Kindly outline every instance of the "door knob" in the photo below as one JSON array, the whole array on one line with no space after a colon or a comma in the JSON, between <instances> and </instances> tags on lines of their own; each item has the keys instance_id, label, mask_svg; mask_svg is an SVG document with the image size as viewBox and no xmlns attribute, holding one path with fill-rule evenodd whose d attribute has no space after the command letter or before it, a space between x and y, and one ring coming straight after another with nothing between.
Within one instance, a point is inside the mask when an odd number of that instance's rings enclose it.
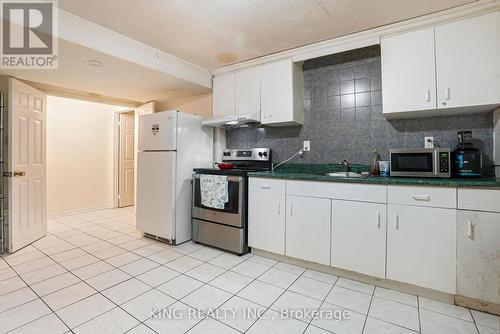
<instances>
[{"instance_id":1,"label":"door knob","mask_svg":"<svg viewBox=\"0 0 500 334\"><path fill-rule=\"evenodd\" d=\"M25 176L26 173L23 171L14 171L13 176L16 177L21 177Z\"/></svg>"}]
</instances>

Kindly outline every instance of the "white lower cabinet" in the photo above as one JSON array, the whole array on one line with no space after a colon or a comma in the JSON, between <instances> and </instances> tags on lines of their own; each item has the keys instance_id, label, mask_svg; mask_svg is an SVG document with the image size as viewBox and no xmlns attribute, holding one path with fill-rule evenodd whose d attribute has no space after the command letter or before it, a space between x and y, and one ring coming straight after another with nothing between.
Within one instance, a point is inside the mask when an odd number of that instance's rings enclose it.
<instances>
[{"instance_id":1,"label":"white lower cabinet","mask_svg":"<svg viewBox=\"0 0 500 334\"><path fill-rule=\"evenodd\" d=\"M285 251L285 194L281 194L249 191L248 236L248 245L252 247L274 253L284 255Z\"/></svg>"},{"instance_id":2,"label":"white lower cabinet","mask_svg":"<svg viewBox=\"0 0 500 334\"><path fill-rule=\"evenodd\" d=\"M465 297L477 299L484 301L500 304L500 295L499 291L500 283L500 213L490 212L464 211L458 211L457 242L457 294ZM500 207L496 207L498 211Z\"/></svg>"},{"instance_id":3,"label":"white lower cabinet","mask_svg":"<svg viewBox=\"0 0 500 334\"><path fill-rule=\"evenodd\" d=\"M456 289L456 210L450 209L397 205L389 204L388 209L387 246L387 278L393 280L454 294Z\"/></svg>"},{"instance_id":4,"label":"white lower cabinet","mask_svg":"<svg viewBox=\"0 0 500 334\"><path fill-rule=\"evenodd\" d=\"M296 196L286 196L287 205L286 222L286 255L292 257L323 264L330 265L331 206L331 199Z\"/></svg>"},{"instance_id":5,"label":"white lower cabinet","mask_svg":"<svg viewBox=\"0 0 500 334\"><path fill-rule=\"evenodd\" d=\"M364 274L381 278L385 278L386 244L386 226L387 216L386 212L387 208L386 204L333 200L332 213L332 266L353 271Z\"/></svg>"}]
</instances>

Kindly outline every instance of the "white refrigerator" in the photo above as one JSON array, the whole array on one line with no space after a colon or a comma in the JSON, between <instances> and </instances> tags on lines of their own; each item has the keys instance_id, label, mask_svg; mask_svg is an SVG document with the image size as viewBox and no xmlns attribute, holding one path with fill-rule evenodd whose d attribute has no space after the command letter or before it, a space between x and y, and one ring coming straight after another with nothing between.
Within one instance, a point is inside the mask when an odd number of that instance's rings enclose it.
<instances>
[{"instance_id":1,"label":"white refrigerator","mask_svg":"<svg viewBox=\"0 0 500 334\"><path fill-rule=\"evenodd\" d=\"M207 168L213 166L213 129L201 126L202 117L173 110L139 116L137 183L137 214L136 221L137 229L149 236L161 239L174 244L179 244L191 239L191 207L192 187L191 182L193 169L198 167Z\"/></svg>"}]
</instances>

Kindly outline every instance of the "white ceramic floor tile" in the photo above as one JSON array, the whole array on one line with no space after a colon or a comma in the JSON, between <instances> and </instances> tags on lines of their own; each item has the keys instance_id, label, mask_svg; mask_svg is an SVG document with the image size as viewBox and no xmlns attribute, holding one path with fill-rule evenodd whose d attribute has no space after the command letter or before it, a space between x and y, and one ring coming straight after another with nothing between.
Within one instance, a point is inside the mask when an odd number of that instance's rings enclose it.
<instances>
[{"instance_id":1,"label":"white ceramic floor tile","mask_svg":"<svg viewBox=\"0 0 500 334\"><path fill-rule=\"evenodd\" d=\"M157 263L147 259L143 258L136 261L132 262L120 267L121 270L124 271L133 276L135 276L139 275L159 266Z\"/></svg>"},{"instance_id":2,"label":"white ceramic floor tile","mask_svg":"<svg viewBox=\"0 0 500 334\"><path fill-rule=\"evenodd\" d=\"M149 259L160 264L165 264L178 258L183 256L183 255L174 251L168 249L154 254L147 257Z\"/></svg>"},{"instance_id":3,"label":"white ceramic floor tile","mask_svg":"<svg viewBox=\"0 0 500 334\"><path fill-rule=\"evenodd\" d=\"M181 301L186 304L195 309L205 312L208 310L217 308L229 299L232 295L220 289L213 287L209 285L205 285L194 291L182 299Z\"/></svg>"},{"instance_id":4,"label":"white ceramic floor tile","mask_svg":"<svg viewBox=\"0 0 500 334\"><path fill-rule=\"evenodd\" d=\"M248 259L254 262L256 262L270 267L275 265L279 262L278 261L268 258L256 255L254 255L248 258Z\"/></svg>"},{"instance_id":5,"label":"white ceramic floor tile","mask_svg":"<svg viewBox=\"0 0 500 334\"><path fill-rule=\"evenodd\" d=\"M368 317L363 334L414 334L417 332L392 324L370 317Z\"/></svg>"},{"instance_id":6,"label":"white ceramic floor tile","mask_svg":"<svg viewBox=\"0 0 500 334\"><path fill-rule=\"evenodd\" d=\"M113 246L102 249L93 252L93 255L97 257L102 260L124 253L126 250L119 247Z\"/></svg>"},{"instance_id":7,"label":"white ceramic floor tile","mask_svg":"<svg viewBox=\"0 0 500 334\"><path fill-rule=\"evenodd\" d=\"M85 254L85 255L65 261L60 263L64 268L71 271L84 266L100 261L99 259L89 254Z\"/></svg>"},{"instance_id":8,"label":"white ceramic floor tile","mask_svg":"<svg viewBox=\"0 0 500 334\"><path fill-rule=\"evenodd\" d=\"M231 271L227 271L219 276L209 283L209 284L231 293L235 294L249 284L253 279L247 276L242 275Z\"/></svg>"},{"instance_id":9,"label":"white ceramic floor tile","mask_svg":"<svg viewBox=\"0 0 500 334\"><path fill-rule=\"evenodd\" d=\"M380 297L394 301L410 305L416 307L418 307L418 303L417 298L416 296L405 293L400 292L393 290L377 287L376 287L374 295Z\"/></svg>"},{"instance_id":10,"label":"white ceramic floor tile","mask_svg":"<svg viewBox=\"0 0 500 334\"><path fill-rule=\"evenodd\" d=\"M165 266L179 272L184 273L202 264L203 262L188 256L183 256L165 264Z\"/></svg>"},{"instance_id":11,"label":"white ceramic floor tile","mask_svg":"<svg viewBox=\"0 0 500 334\"><path fill-rule=\"evenodd\" d=\"M196 289L202 286L203 283L190 277L184 276L186 275L181 275L176 277L169 281L159 286L158 289L163 292L177 299L181 299Z\"/></svg>"},{"instance_id":12,"label":"white ceramic floor tile","mask_svg":"<svg viewBox=\"0 0 500 334\"><path fill-rule=\"evenodd\" d=\"M312 319L312 315L317 311L322 303L320 300L315 299L290 291L286 291L270 308L274 310L283 314L288 314L298 320L304 321L308 323Z\"/></svg>"},{"instance_id":13,"label":"white ceramic floor tile","mask_svg":"<svg viewBox=\"0 0 500 334\"><path fill-rule=\"evenodd\" d=\"M163 266L160 266L144 273L136 277L136 278L153 287L156 287L180 275L179 273L173 270Z\"/></svg>"},{"instance_id":14,"label":"white ceramic floor tile","mask_svg":"<svg viewBox=\"0 0 500 334\"><path fill-rule=\"evenodd\" d=\"M203 314L192 311L187 305L178 302L166 308L168 309L163 314L163 318L151 318L146 321L145 324L159 333L178 334L184 333L193 327L199 322L205 318ZM171 315L175 314L178 318L170 317L166 316L169 314Z\"/></svg>"},{"instance_id":15,"label":"white ceramic floor tile","mask_svg":"<svg viewBox=\"0 0 500 334\"><path fill-rule=\"evenodd\" d=\"M50 309L46 305L43 301L39 299L34 300L29 302L21 305L17 307L4 312L0 313L0 333L5 333L9 331L17 328L51 313Z\"/></svg>"},{"instance_id":16,"label":"white ceramic floor tile","mask_svg":"<svg viewBox=\"0 0 500 334\"><path fill-rule=\"evenodd\" d=\"M287 289L299 276L299 274L287 272L279 269L271 268L263 274L258 278L261 281L278 286L282 288Z\"/></svg>"},{"instance_id":17,"label":"white ceramic floor tile","mask_svg":"<svg viewBox=\"0 0 500 334\"><path fill-rule=\"evenodd\" d=\"M236 296L234 296L220 307L215 314L218 320L244 333L266 310L267 308Z\"/></svg>"},{"instance_id":18,"label":"white ceramic floor tile","mask_svg":"<svg viewBox=\"0 0 500 334\"><path fill-rule=\"evenodd\" d=\"M92 254L96 253L97 251L113 247L113 244L110 243L105 241L100 241L102 242L99 242L88 245L81 247L84 250Z\"/></svg>"},{"instance_id":19,"label":"white ceramic floor tile","mask_svg":"<svg viewBox=\"0 0 500 334\"><path fill-rule=\"evenodd\" d=\"M274 267L281 270L287 271L293 273L300 274L304 273L306 269L298 266L281 262L278 262Z\"/></svg>"},{"instance_id":20,"label":"white ceramic floor tile","mask_svg":"<svg viewBox=\"0 0 500 334\"><path fill-rule=\"evenodd\" d=\"M206 247L203 248L198 250L191 253L190 252L190 256L195 258L201 261L208 261L222 254L223 252L214 248Z\"/></svg>"},{"instance_id":21,"label":"white ceramic floor tile","mask_svg":"<svg viewBox=\"0 0 500 334\"><path fill-rule=\"evenodd\" d=\"M194 242L189 241L174 247L173 250L180 253L184 254L188 254L203 248L208 248L208 247L193 243Z\"/></svg>"},{"instance_id":22,"label":"white ceramic floor tile","mask_svg":"<svg viewBox=\"0 0 500 334\"><path fill-rule=\"evenodd\" d=\"M231 270L240 274L254 278L256 278L271 268L271 266L265 265L247 260L247 261L241 263L232 268Z\"/></svg>"},{"instance_id":23,"label":"white ceramic floor tile","mask_svg":"<svg viewBox=\"0 0 500 334\"><path fill-rule=\"evenodd\" d=\"M77 283L81 281L78 277L69 272L57 276L32 285L31 288L40 296L44 296L56 291Z\"/></svg>"},{"instance_id":24,"label":"white ceramic floor tile","mask_svg":"<svg viewBox=\"0 0 500 334\"><path fill-rule=\"evenodd\" d=\"M278 313L272 310L268 310L261 318L257 320L247 333L251 334L252 333L258 334L265 333L288 334L292 334L296 333L299 334L303 333L307 326L307 324L292 318L281 319Z\"/></svg>"},{"instance_id":25,"label":"white ceramic floor tile","mask_svg":"<svg viewBox=\"0 0 500 334\"><path fill-rule=\"evenodd\" d=\"M42 268L46 267L55 263L52 259L48 257L43 257L45 258L42 258L23 263L19 265L14 266L13 269L20 275Z\"/></svg>"},{"instance_id":26,"label":"white ceramic floor tile","mask_svg":"<svg viewBox=\"0 0 500 334\"><path fill-rule=\"evenodd\" d=\"M9 267L5 268L0 270L0 281L14 277L18 276L17 275L16 272Z\"/></svg>"},{"instance_id":27,"label":"white ceramic floor tile","mask_svg":"<svg viewBox=\"0 0 500 334\"><path fill-rule=\"evenodd\" d=\"M25 254L18 256L12 257L8 257L5 259L7 263L11 266L14 266L41 258L45 258L47 256L43 253L35 250Z\"/></svg>"},{"instance_id":28,"label":"white ceramic floor tile","mask_svg":"<svg viewBox=\"0 0 500 334\"><path fill-rule=\"evenodd\" d=\"M130 251L132 250L146 246L151 243L146 241L137 239L135 240L121 244L120 247L126 249Z\"/></svg>"},{"instance_id":29,"label":"white ceramic floor tile","mask_svg":"<svg viewBox=\"0 0 500 334\"><path fill-rule=\"evenodd\" d=\"M419 323L418 308L405 304L399 303L378 297L373 297L372 303L369 312L369 316L416 331L420 329Z\"/></svg>"},{"instance_id":30,"label":"white ceramic floor tile","mask_svg":"<svg viewBox=\"0 0 500 334\"><path fill-rule=\"evenodd\" d=\"M333 332L328 331L312 325L309 325L304 333L305 334L330 334Z\"/></svg>"},{"instance_id":31,"label":"white ceramic floor tile","mask_svg":"<svg viewBox=\"0 0 500 334\"><path fill-rule=\"evenodd\" d=\"M227 253L223 253L223 254L216 257L207 262L211 264L218 266L222 268L229 269L246 260L239 256Z\"/></svg>"},{"instance_id":32,"label":"white ceramic floor tile","mask_svg":"<svg viewBox=\"0 0 500 334\"><path fill-rule=\"evenodd\" d=\"M419 304L420 308L435 312L441 313L445 315L452 316L464 320L472 322L473 320L471 315L468 309L459 306L453 305L430 299L422 297L419 297Z\"/></svg>"},{"instance_id":33,"label":"white ceramic floor tile","mask_svg":"<svg viewBox=\"0 0 500 334\"><path fill-rule=\"evenodd\" d=\"M339 277L334 275L321 272L310 269L307 269L303 274L304 277L306 277L314 279L330 284L335 284Z\"/></svg>"},{"instance_id":34,"label":"white ceramic floor tile","mask_svg":"<svg viewBox=\"0 0 500 334\"><path fill-rule=\"evenodd\" d=\"M17 276L11 278L6 280L0 281L0 296L13 291L17 290L26 286L26 285L22 279Z\"/></svg>"},{"instance_id":35,"label":"white ceramic floor tile","mask_svg":"<svg viewBox=\"0 0 500 334\"><path fill-rule=\"evenodd\" d=\"M475 325L473 323L463 320L457 318L434 312L424 309L420 309L420 313L421 325L422 334L477 334L478 332Z\"/></svg>"},{"instance_id":36,"label":"white ceramic floor tile","mask_svg":"<svg viewBox=\"0 0 500 334\"><path fill-rule=\"evenodd\" d=\"M366 316L362 314L341 308L337 306L324 303L320 308L318 312L318 317L314 319L311 323L313 325L332 332L337 333L361 334L365 322Z\"/></svg>"},{"instance_id":37,"label":"white ceramic floor tile","mask_svg":"<svg viewBox=\"0 0 500 334\"><path fill-rule=\"evenodd\" d=\"M53 313L52 313L39 319L29 323L9 333L12 334L60 334L68 332L69 328Z\"/></svg>"},{"instance_id":38,"label":"white ceramic floor tile","mask_svg":"<svg viewBox=\"0 0 500 334\"><path fill-rule=\"evenodd\" d=\"M329 293L332 287L331 284L326 283L302 276L298 279L294 283L288 290L299 293L319 300L324 300Z\"/></svg>"},{"instance_id":39,"label":"white ceramic floor tile","mask_svg":"<svg viewBox=\"0 0 500 334\"><path fill-rule=\"evenodd\" d=\"M474 319L477 324L495 329L499 331L500 331L500 317L495 315L489 314L482 312L471 310Z\"/></svg>"},{"instance_id":40,"label":"white ceramic floor tile","mask_svg":"<svg viewBox=\"0 0 500 334\"><path fill-rule=\"evenodd\" d=\"M132 299L142 294L151 289L150 286L134 278L132 278L121 283L102 291L102 294L107 297L116 304L119 305Z\"/></svg>"},{"instance_id":41,"label":"white ceramic floor tile","mask_svg":"<svg viewBox=\"0 0 500 334\"><path fill-rule=\"evenodd\" d=\"M78 277L83 280L86 280L92 277L114 269L112 266L107 263L103 261L100 261L77 269L73 271L72 272Z\"/></svg>"},{"instance_id":42,"label":"white ceramic floor tile","mask_svg":"<svg viewBox=\"0 0 500 334\"><path fill-rule=\"evenodd\" d=\"M280 296L285 290L281 288L262 282L258 281L254 281L238 293L237 295L243 298L264 306L268 307L272 305Z\"/></svg>"},{"instance_id":43,"label":"white ceramic floor tile","mask_svg":"<svg viewBox=\"0 0 500 334\"><path fill-rule=\"evenodd\" d=\"M60 262L66 261L75 258L88 254L86 252L81 249L77 248L75 248L70 250L55 254L51 256L55 261Z\"/></svg>"},{"instance_id":44,"label":"white ceramic floor tile","mask_svg":"<svg viewBox=\"0 0 500 334\"><path fill-rule=\"evenodd\" d=\"M227 326L222 323L211 318L207 317L186 333L191 334L238 334L239 332L232 328Z\"/></svg>"},{"instance_id":45,"label":"white ceramic floor tile","mask_svg":"<svg viewBox=\"0 0 500 334\"><path fill-rule=\"evenodd\" d=\"M121 254L105 259L107 260L104 261L116 267L119 267L138 260L142 258L138 255L131 252L126 252Z\"/></svg>"},{"instance_id":46,"label":"white ceramic floor tile","mask_svg":"<svg viewBox=\"0 0 500 334\"><path fill-rule=\"evenodd\" d=\"M369 308L372 296L358 291L345 288L338 286L334 286L325 301L331 304L337 305L337 306L364 314L368 314L368 308Z\"/></svg>"},{"instance_id":47,"label":"white ceramic floor tile","mask_svg":"<svg viewBox=\"0 0 500 334\"><path fill-rule=\"evenodd\" d=\"M100 294L96 294L70 305L57 311L58 316L71 328L74 328L86 322L91 319L104 313L110 310L116 306L113 303Z\"/></svg>"},{"instance_id":48,"label":"white ceramic floor tile","mask_svg":"<svg viewBox=\"0 0 500 334\"><path fill-rule=\"evenodd\" d=\"M27 284L31 285L53 277L58 276L68 271L60 265L56 263L47 267L43 268L20 275Z\"/></svg>"},{"instance_id":49,"label":"white ceramic floor tile","mask_svg":"<svg viewBox=\"0 0 500 334\"><path fill-rule=\"evenodd\" d=\"M77 334L84 334L107 333L124 333L139 324L139 322L131 316L124 311L119 308L115 308L81 325L73 330Z\"/></svg>"},{"instance_id":50,"label":"white ceramic floor tile","mask_svg":"<svg viewBox=\"0 0 500 334\"><path fill-rule=\"evenodd\" d=\"M197 267L196 267L189 271L184 274L194 278L206 283L212 280L218 276L225 272L225 270L221 268L207 263L204 263Z\"/></svg>"},{"instance_id":51,"label":"white ceramic floor tile","mask_svg":"<svg viewBox=\"0 0 500 334\"><path fill-rule=\"evenodd\" d=\"M21 289L13 291L4 295L0 296L0 313L10 309L30 301L38 298L36 294L30 289L30 288L26 287Z\"/></svg>"},{"instance_id":52,"label":"white ceramic floor tile","mask_svg":"<svg viewBox=\"0 0 500 334\"><path fill-rule=\"evenodd\" d=\"M128 334L155 334L157 333L143 324L140 324L126 333Z\"/></svg>"},{"instance_id":53,"label":"white ceramic floor tile","mask_svg":"<svg viewBox=\"0 0 500 334\"><path fill-rule=\"evenodd\" d=\"M49 306L53 311L60 309L69 305L73 303L88 297L96 293L96 291L84 282L80 282L50 294L42 298Z\"/></svg>"},{"instance_id":54,"label":"white ceramic floor tile","mask_svg":"<svg viewBox=\"0 0 500 334\"><path fill-rule=\"evenodd\" d=\"M368 294L373 294L375 287L372 285L340 277L337 281L335 285L354 290Z\"/></svg>"},{"instance_id":55,"label":"white ceramic floor tile","mask_svg":"<svg viewBox=\"0 0 500 334\"><path fill-rule=\"evenodd\" d=\"M124 272L117 269L113 269L113 270L105 272L96 276L89 278L86 282L90 285L96 290L101 291L115 285L120 283L132 277Z\"/></svg>"},{"instance_id":56,"label":"white ceramic floor tile","mask_svg":"<svg viewBox=\"0 0 500 334\"><path fill-rule=\"evenodd\" d=\"M168 307L177 301L173 298L157 290L151 290L121 305L121 307L141 321L144 321L150 317L152 313L157 313L162 309Z\"/></svg>"},{"instance_id":57,"label":"white ceramic floor tile","mask_svg":"<svg viewBox=\"0 0 500 334\"><path fill-rule=\"evenodd\" d=\"M134 253L144 257L150 256L154 254L162 251L166 248L157 244L151 244L146 246L135 249L131 252L135 252Z\"/></svg>"},{"instance_id":58,"label":"white ceramic floor tile","mask_svg":"<svg viewBox=\"0 0 500 334\"><path fill-rule=\"evenodd\" d=\"M500 332L496 329L495 329L488 327L480 325L477 325L478 331L479 329L479 334L497 334Z\"/></svg>"}]
</instances>

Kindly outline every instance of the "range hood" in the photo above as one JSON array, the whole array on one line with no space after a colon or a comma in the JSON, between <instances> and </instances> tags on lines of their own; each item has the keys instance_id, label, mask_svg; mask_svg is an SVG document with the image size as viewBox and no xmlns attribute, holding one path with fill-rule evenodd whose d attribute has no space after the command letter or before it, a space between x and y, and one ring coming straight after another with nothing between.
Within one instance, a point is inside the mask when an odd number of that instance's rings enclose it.
<instances>
[{"instance_id":1,"label":"range hood","mask_svg":"<svg viewBox=\"0 0 500 334\"><path fill-rule=\"evenodd\" d=\"M209 118L202 120L202 125L207 126L215 127L232 128L246 126L252 126L259 125L261 121L260 112L255 113L243 114L235 115L231 115L221 116Z\"/></svg>"}]
</instances>

